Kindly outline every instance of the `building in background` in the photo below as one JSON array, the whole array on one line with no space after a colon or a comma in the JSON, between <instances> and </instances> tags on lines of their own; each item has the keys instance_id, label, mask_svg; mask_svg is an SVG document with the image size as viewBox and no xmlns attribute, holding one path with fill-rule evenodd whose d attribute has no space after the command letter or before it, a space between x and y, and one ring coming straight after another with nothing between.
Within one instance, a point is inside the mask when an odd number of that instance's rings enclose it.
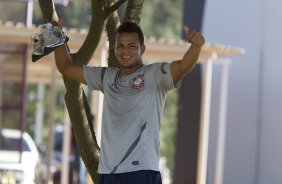
<instances>
[{"instance_id":1,"label":"building in background","mask_svg":"<svg viewBox=\"0 0 282 184\"><path fill-rule=\"evenodd\" d=\"M282 184L282 140L282 136L281 132L282 128L282 74L281 70L282 66L281 44L282 40L282 25L279 19L282 15L282 1L274 0L230 0L226 1L218 0L207 0L205 3L203 22L203 33L210 42L218 42L233 45L239 45L246 49L246 56L234 58L230 73L227 113L226 142L223 184ZM215 178L215 167L216 147L218 116L218 105L216 102L218 99L219 90L215 87L212 92L211 120L208 173L208 184L214 184ZM219 85L218 79L220 72L215 66L214 75L214 82L215 86Z\"/></svg>"},{"instance_id":2,"label":"building in background","mask_svg":"<svg viewBox=\"0 0 282 184\"><path fill-rule=\"evenodd\" d=\"M230 70L230 74L226 113L226 121L224 145L221 157L218 157L218 147L219 121L222 115L219 101L221 90L220 86L222 73L219 65L213 67L211 99L207 173L207 184L278 184L282 183L282 145L281 141L282 119L282 97L282 75L281 48L280 44L282 40L282 25L278 18L282 16L281 8L282 2L275 0L231 0L227 1L217 0L185 0L184 13L184 23L201 30L209 42L225 43L229 45L238 45L246 49L246 56L234 58ZM192 119L186 120L180 116L179 126L182 126L178 140L180 151L175 155L180 155L182 159L176 160L176 175L181 175L175 180L175 184L181 184L185 181L195 182L196 176L198 152L197 147L198 141L200 101L192 97L198 93L191 91L190 105L184 105L188 111L182 109L183 113L188 112ZM198 81L187 87L198 86L198 92L201 92L201 75L194 74L191 80ZM195 73L203 71L199 68ZM185 136L187 141L183 144Z\"/></svg>"}]
</instances>

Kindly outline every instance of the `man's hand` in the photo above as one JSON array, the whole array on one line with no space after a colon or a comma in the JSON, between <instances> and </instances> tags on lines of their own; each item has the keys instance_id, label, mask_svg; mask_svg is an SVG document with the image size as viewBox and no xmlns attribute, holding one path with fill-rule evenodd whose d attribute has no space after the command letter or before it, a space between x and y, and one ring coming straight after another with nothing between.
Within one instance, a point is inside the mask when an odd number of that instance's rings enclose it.
<instances>
[{"instance_id":1,"label":"man's hand","mask_svg":"<svg viewBox=\"0 0 282 184\"><path fill-rule=\"evenodd\" d=\"M51 21L51 23L53 26L57 26L61 28L62 30L63 26L63 19L59 19L58 21Z\"/></svg>"},{"instance_id":2,"label":"man's hand","mask_svg":"<svg viewBox=\"0 0 282 184\"><path fill-rule=\"evenodd\" d=\"M185 25L183 28L188 42L192 44L193 45L200 47L202 47L204 45L205 41L205 40L201 33L194 30L190 31L190 28L189 27Z\"/></svg>"},{"instance_id":3,"label":"man's hand","mask_svg":"<svg viewBox=\"0 0 282 184\"><path fill-rule=\"evenodd\" d=\"M181 79L188 73L191 71L197 62L198 59L201 51L201 47L204 45L205 41L205 40L201 33L194 30L192 31L191 32L188 26L184 26L184 31L186 35L187 39L188 42L192 44L191 45L189 49L187 50L182 59L183 60L174 61L172 64L171 70L174 83L178 82Z\"/></svg>"}]
</instances>

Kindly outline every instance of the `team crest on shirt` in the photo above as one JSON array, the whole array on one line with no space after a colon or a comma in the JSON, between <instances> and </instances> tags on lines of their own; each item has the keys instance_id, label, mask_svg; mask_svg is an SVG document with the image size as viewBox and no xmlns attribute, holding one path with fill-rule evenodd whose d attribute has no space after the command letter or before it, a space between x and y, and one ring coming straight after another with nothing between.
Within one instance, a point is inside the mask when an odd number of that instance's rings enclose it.
<instances>
[{"instance_id":1,"label":"team crest on shirt","mask_svg":"<svg viewBox=\"0 0 282 184\"><path fill-rule=\"evenodd\" d=\"M139 90L143 88L145 83L143 77L144 79L144 74L140 74L132 79L133 83L132 88L134 90Z\"/></svg>"}]
</instances>

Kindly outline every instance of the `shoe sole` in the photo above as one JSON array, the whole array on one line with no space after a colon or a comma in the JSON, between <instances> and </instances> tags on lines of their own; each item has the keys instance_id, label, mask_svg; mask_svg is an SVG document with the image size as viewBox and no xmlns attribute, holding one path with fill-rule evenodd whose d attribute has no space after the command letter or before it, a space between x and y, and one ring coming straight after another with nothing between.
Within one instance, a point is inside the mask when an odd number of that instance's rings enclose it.
<instances>
[{"instance_id":1,"label":"shoe sole","mask_svg":"<svg viewBox=\"0 0 282 184\"><path fill-rule=\"evenodd\" d=\"M59 42L55 44L45 46L44 48L52 48L57 47L64 44L64 40L63 42Z\"/></svg>"}]
</instances>

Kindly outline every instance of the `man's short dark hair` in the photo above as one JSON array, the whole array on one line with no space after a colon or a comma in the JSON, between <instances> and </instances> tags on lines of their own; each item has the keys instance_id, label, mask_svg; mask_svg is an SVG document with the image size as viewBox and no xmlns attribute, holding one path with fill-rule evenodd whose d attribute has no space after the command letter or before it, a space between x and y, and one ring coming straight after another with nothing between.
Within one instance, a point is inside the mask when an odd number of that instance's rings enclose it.
<instances>
[{"instance_id":1,"label":"man's short dark hair","mask_svg":"<svg viewBox=\"0 0 282 184\"><path fill-rule=\"evenodd\" d=\"M119 27L118 26L117 33L125 33L123 32L129 33L134 32L138 34L140 44L143 45L144 43L144 38L143 33L141 29L136 23L130 22L126 22L122 23Z\"/></svg>"}]
</instances>

